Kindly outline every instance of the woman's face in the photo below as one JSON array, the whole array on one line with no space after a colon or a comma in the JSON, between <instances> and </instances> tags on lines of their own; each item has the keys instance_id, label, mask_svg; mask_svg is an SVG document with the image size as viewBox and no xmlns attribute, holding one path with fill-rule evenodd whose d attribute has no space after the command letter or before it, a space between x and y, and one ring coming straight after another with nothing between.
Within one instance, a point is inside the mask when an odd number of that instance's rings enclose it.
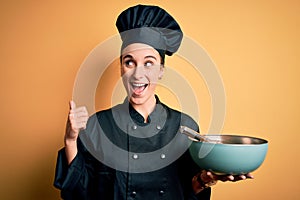
<instances>
[{"instance_id":1,"label":"woman's face","mask_svg":"<svg viewBox=\"0 0 300 200\"><path fill-rule=\"evenodd\" d=\"M155 89L158 81L163 74L163 67L161 64L161 58L159 54L155 49L148 45L139 43L135 43L129 45L122 50L121 72L123 83L126 89L129 100L132 104L139 105L143 105L150 101L154 100Z\"/></svg>"}]
</instances>

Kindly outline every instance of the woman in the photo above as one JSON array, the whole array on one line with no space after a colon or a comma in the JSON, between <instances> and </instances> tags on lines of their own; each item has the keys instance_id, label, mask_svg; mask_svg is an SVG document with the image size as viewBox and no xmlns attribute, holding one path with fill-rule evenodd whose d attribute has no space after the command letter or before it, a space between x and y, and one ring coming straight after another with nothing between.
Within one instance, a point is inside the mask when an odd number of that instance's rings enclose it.
<instances>
[{"instance_id":1,"label":"woman","mask_svg":"<svg viewBox=\"0 0 300 200\"><path fill-rule=\"evenodd\" d=\"M65 136L65 147L59 151L54 185L60 189L62 198L67 199L103 199L107 200L114 199L118 200L125 199L168 199L172 200L195 199L210 199L211 186L216 184L217 180L229 180L234 181L253 177L250 174L236 177L230 176L218 176L208 171L199 169L191 158L188 149L190 141L178 131L180 126L184 125L199 131L197 124L187 115L172 109L161 102L155 92L157 81L162 78L164 71L165 54L171 56L178 49L182 39L182 32L175 19L164 10L156 6L137 5L122 12L119 16L116 24L122 39L122 43L120 60L122 80L127 93L127 97L123 104L117 105L110 109L98 112L89 118L85 107L77 107L73 101L70 102L70 111Z\"/></svg>"}]
</instances>

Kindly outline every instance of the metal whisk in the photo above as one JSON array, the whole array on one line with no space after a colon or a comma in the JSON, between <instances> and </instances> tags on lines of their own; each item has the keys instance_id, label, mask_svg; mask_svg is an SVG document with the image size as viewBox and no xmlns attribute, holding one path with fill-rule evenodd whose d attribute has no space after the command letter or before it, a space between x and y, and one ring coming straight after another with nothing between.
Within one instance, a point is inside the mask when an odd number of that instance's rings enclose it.
<instances>
[{"instance_id":1,"label":"metal whisk","mask_svg":"<svg viewBox=\"0 0 300 200\"><path fill-rule=\"evenodd\" d=\"M202 135L190 128L185 126L180 126L180 132L199 142L204 142L217 143L221 143L221 141L217 140L211 139L203 135Z\"/></svg>"}]
</instances>

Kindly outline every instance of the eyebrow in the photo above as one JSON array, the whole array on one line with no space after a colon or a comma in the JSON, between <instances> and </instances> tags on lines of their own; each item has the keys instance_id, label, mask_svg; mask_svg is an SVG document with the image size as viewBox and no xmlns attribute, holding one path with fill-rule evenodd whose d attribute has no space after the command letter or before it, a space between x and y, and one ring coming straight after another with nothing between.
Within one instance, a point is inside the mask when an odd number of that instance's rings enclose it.
<instances>
[{"instance_id":1,"label":"eyebrow","mask_svg":"<svg viewBox=\"0 0 300 200\"><path fill-rule=\"evenodd\" d=\"M144 59L151 58L156 60L158 59L154 56L150 55L146 56L145 55ZM122 58L124 59L128 58L132 59L133 57L134 56L127 54L129 55L126 55Z\"/></svg>"},{"instance_id":2,"label":"eyebrow","mask_svg":"<svg viewBox=\"0 0 300 200\"><path fill-rule=\"evenodd\" d=\"M146 56L145 55L145 59L150 58L152 58L156 60L158 59L154 56L150 55Z\"/></svg>"},{"instance_id":3,"label":"eyebrow","mask_svg":"<svg viewBox=\"0 0 300 200\"><path fill-rule=\"evenodd\" d=\"M121 59L132 58L134 57L130 55L126 55Z\"/></svg>"}]
</instances>

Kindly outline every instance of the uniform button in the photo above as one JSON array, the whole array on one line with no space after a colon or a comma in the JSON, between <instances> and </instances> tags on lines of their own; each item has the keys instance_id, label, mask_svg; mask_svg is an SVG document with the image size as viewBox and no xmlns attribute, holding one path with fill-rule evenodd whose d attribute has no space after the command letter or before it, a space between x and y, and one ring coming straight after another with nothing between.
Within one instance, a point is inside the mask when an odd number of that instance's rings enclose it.
<instances>
[{"instance_id":1,"label":"uniform button","mask_svg":"<svg viewBox=\"0 0 300 200\"><path fill-rule=\"evenodd\" d=\"M164 194L164 190L160 190L159 192L161 195Z\"/></svg>"},{"instance_id":2,"label":"uniform button","mask_svg":"<svg viewBox=\"0 0 300 200\"><path fill-rule=\"evenodd\" d=\"M132 196L136 196L136 191L133 191L132 194Z\"/></svg>"},{"instance_id":3,"label":"uniform button","mask_svg":"<svg viewBox=\"0 0 300 200\"><path fill-rule=\"evenodd\" d=\"M134 154L132 155L133 159L138 159L138 155L136 154Z\"/></svg>"},{"instance_id":4,"label":"uniform button","mask_svg":"<svg viewBox=\"0 0 300 200\"><path fill-rule=\"evenodd\" d=\"M131 128L134 130L138 129L137 128L137 126L135 125Z\"/></svg>"},{"instance_id":5,"label":"uniform button","mask_svg":"<svg viewBox=\"0 0 300 200\"><path fill-rule=\"evenodd\" d=\"M158 125L155 127L159 130L161 130L161 126L159 125Z\"/></svg>"},{"instance_id":6,"label":"uniform button","mask_svg":"<svg viewBox=\"0 0 300 200\"><path fill-rule=\"evenodd\" d=\"M161 154L160 158L161 156L161 159L165 159L166 155L165 154Z\"/></svg>"}]
</instances>

